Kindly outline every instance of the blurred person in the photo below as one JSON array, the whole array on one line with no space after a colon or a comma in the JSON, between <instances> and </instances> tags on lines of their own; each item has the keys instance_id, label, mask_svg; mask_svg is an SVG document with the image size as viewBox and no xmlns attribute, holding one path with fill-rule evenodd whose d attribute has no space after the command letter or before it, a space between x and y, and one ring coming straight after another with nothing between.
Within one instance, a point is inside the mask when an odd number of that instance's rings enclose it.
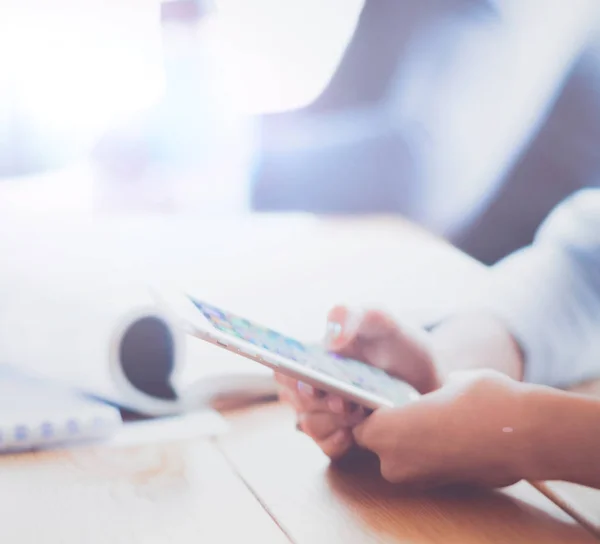
<instances>
[{"instance_id":1,"label":"blurred person","mask_svg":"<svg viewBox=\"0 0 600 544\"><path fill-rule=\"evenodd\" d=\"M425 1L366 0L354 37L325 91L308 107L262 117L261 152L253 186L253 207L258 210L296 210L320 213L400 213L442 235L475 257L489 264L530 242L539 224L555 205L579 188L597 184L594 174L600 167L600 103L597 99L597 82L600 75L598 15L600 5L593 0L579 0L569 4L558 1L477 0Z\"/></svg>"},{"instance_id":2,"label":"blurred person","mask_svg":"<svg viewBox=\"0 0 600 544\"><path fill-rule=\"evenodd\" d=\"M423 338L402 327L386 315L376 311L357 313L340 306L329 314L327 344L331 351L367 362L407 381L424 395L414 403L395 409L379 409L371 413L280 374L281 396L295 407L300 427L334 460L360 448L372 451L379 457L382 476L393 483L422 487L461 483L500 487L522 480L563 480L600 488L600 399L562 390L600 377L600 189L588 189L576 193L555 209L539 229L533 244L513 254L491 268L492 280L489 300L477 307L441 321Z\"/></svg>"}]
</instances>

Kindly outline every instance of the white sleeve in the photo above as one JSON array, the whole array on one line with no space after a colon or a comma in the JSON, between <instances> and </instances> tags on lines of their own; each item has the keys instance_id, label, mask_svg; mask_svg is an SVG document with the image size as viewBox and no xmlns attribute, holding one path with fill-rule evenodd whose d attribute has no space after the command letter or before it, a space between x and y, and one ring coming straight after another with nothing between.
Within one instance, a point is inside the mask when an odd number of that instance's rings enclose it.
<instances>
[{"instance_id":1,"label":"white sleeve","mask_svg":"<svg viewBox=\"0 0 600 544\"><path fill-rule=\"evenodd\" d=\"M577 193L556 209L543 224L531 246L513 254L492 268L493 284L491 309L504 320L523 350L525 357L525 377L527 381L559 387L563 387L600 376L600 189L588 189Z\"/></svg>"}]
</instances>

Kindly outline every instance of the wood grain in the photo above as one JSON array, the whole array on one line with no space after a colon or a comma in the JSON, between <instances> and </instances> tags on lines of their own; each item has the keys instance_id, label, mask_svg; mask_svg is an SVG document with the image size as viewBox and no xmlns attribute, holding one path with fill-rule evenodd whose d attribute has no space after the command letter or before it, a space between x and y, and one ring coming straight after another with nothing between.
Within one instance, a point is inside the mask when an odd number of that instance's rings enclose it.
<instances>
[{"instance_id":1,"label":"wood grain","mask_svg":"<svg viewBox=\"0 0 600 544\"><path fill-rule=\"evenodd\" d=\"M104 544L227 543L245 541L250 534L260 543L285 544L289 541L232 470L213 445L207 442L195 441L121 450L100 447L0 457L0 502L1 518L0 539L3 543L22 544L41 542L48 544Z\"/></svg>"},{"instance_id":2,"label":"wood grain","mask_svg":"<svg viewBox=\"0 0 600 544\"><path fill-rule=\"evenodd\" d=\"M566 482L535 482L535 487L541 492L552 500L600 538L600 490L587 487ZM571 391L591 396L600 397L600 380L595 380L584 383L571 388Z\"/></svg>"},{"instance_id":3,"label":"wood grain","mask_svg":"<svg viewBox=\"0 0 600 544\"><path fill-rule=\"evenodd\" d=\"M328 460L309 438L295 430L292 411L282 405L266 405L259 408L232 413L228 417L233 427L233 432L217 438L218 445L260 500L295 543L394 543L398 542L460 544L486 542L535 543L593 543L596 539L557 506L525 482L503 492L493 492L456 489L416 494L406 493L382 480L373 464L355 461L348 465L332 467Z\"/></svg>"}]
</instances>

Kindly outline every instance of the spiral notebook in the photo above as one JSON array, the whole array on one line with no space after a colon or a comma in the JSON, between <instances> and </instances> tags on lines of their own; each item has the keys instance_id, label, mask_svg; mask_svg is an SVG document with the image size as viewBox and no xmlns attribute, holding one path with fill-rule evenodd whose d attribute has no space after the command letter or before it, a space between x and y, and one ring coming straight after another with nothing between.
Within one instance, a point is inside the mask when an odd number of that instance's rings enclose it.
<instances>
[{"instance_id":1,"label":"spiral notebook","mask_svg":"<svg viewBox=\"0 0 600 544\"><path fill-rule=\"evenodd\" d=\"M106 438L114 435L122 426L121 414L117 408L74 391L24 373L8 365L0 364L0 452L19 451L45 448L57 445Z\"/></svg>"}]
</instances>

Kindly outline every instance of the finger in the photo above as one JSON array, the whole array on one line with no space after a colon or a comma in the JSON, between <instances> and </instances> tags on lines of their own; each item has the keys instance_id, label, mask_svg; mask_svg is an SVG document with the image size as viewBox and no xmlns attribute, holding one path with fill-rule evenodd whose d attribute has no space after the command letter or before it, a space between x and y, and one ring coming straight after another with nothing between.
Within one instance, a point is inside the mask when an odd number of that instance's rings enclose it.
<instances>
[{"instance_id":1,"label":"finger","mask_svg":"<svg viewBox=\"0 0 600 544\"><path fill-rule=\"evenodd\" d=\"M390 340L396 340L399 333L399 329L394 319L383 312L375 310L363 311L353 310L343 307L336 307L329 312L326 339L326 345L328 349L343 356L365 360L364 348L373 344L378 345L381 341Z\"/></svg>"},{"instance_id":2,"label":"finger","mask_svg":"<svg viewBox=\"0 0 600 544\"><path fill-rule=\"evenodd\" d=\"M284 388L297 392L308 398L322 398L325 394L323 391L319 390L308 384L299 381L295 378L286 375L279 372L275 373L275 379L278 384Z\"/></svg>"},{"instance_id":3,"label":"finger","mask_svg":"<svg viewBox=\"0 0 600 544\"><path fill-rule=\"evenodd\" d=\"M293 378L279 374L275 378L280 385L279 394L282 400L298 407L303 406L306 411L327 408L333 412L338 414L351 413L359 407L355 403L347 401L336 395L332 395L303 382L298 381ZM316 403L313 401L323 399L325 403L320 402ZM299 399L293 398L300 395Z\"/></svg>"},{"instance_id":4,"label":"finger","mask_svg":"<svg viewBox=\"0 0 600 544\"><path fill-rule=\"evenodd\" d=\"M274 372L274 379L280 386L288 388L295 389L296 387L297 380L287 375L280 372Z\"/></svg>"},{"instance_id":5,"label":"finger","mask_svg":"<svg viewBox=\"0 0 600 544\"><path fill-rule=\"evenodd\" d=\"M349 414L358 409L358 405L352 402L346 401L343 398L336 395L331 395L331 394L327 396L327 406L330 411L336 414Z\"/></svg>"},{"instance_id":6,"label":"finger","mask_svg":"<svg viewBox=\"0 0 600 544\"><path fill-rule=\"evenodd\" d=\"M328 396L322 396L320 392L310 388L301 382L299 382L296 388L292 389L287 387L282 388L279 394L281 400L292 405L297 412L307 413L310 412L326 412L331 413L328 403Z\"/></svg>"},{"instance_id":7,"label":"finger","mask_svg":"<svg viewBox=\"0 0 600 544\"><path fill-rule=\"evenodd\" d=\"M275 372L274 375L276 381L280 386L279 390L281 394L285 389L293 394L299 394L304 398L309 400L321 398L325 398L325 392L315 388L312 386L299 381L295 378L286 375L279 372ZM289 393L285 396L289 397Z\"/></svg>"},{"instance_id":8,"label":"finger","mask_svg":"<svg viewBox=\"0 0 600 544\"><path fill-rule=\"evenodd\" d=\"M286 375L281 373L275 373L275 381L283 388L298 392L309 398L313 398L314 397L319 398L324 396L324 392L315 388L314 387L299 381L295 378Z\"/></svg>"},{"instance_id":9,"label":"finger","mask_svg":"<svg viewBox=\"0 0 600 544\"><path fill-rule=\"evenodd\" d=\"M304 382L298 381L296 387L298 393L306 399L309 400L323 399L326 395L325 391L320 390L309 384Z\"/></svg>"},{"instance_id":10,"label":"finger","mask_svg":"<svg viewBox=\"0 0 600 544\"><path fill-rule=\"evenodd\" d=\"M362 410L358 410L351 414L343 415L333 414L329 412L321 412L299 413L298 420L302 431L317 441L324 439L340 429L345 428L349 429L362 421L365 416Z\"/></svg>"},{"instance_id":11,"label":"finger","mask_svg":"<svg viewBox=\"0 0 600 544\"><path fill-rule=\"evenodd\" d=\"M323 399L308 399L288 388L283 388L279 393L279 397L281 401L292 406L297 413L318 412L328 412L327 401Z\"/></svg>"},{"instance_id":12,"label":"finger","mask_svg":"<svg viewBox=\"0 0 600 544\"><path fill-rule=\"evenodd\" d=\"M288 389L283 389L279 391L279 399L284 403L291 405L294 409L298 411L300 407L299 403L298 403L295 395Z\"/></svg>"},{"instance_id":13,"label":"finger","mask_svg":"<svg viewBox=\"0 0 600 544\"><path fill-rule=\"evenodd\" d=\"M357 445L363 448L373 451L370 442L369 438L370 430L370 421L373 416L371 416L361 423L355 426L352 430L353 438Z\"/></svg>"},{"instance_id":14,"label":"finger","mask_svg":"<svg viewBox=\"0 0 600 544\"><path fill-rule=\"evenodd\" d=\"M351 413L358 408L358 404L345 400L339 396L325 392L303 382L297 382L296 387L299 394L303 399L308 410L311 406L313 410L322 409L328 409L333 412L339 414L347 414Z\"/></svg>"},{"instance_id":15,"label":"finger","mask_svg":"<svg viewBox=\"0 0 600 544\"><path fill-rule=\"evenodd\" d=\"M377 367L396 377L406 381L421 393L426 393L438 388L440 383L432 361L431 354L430 341L423 331L417 332L417 329L408 325L403 325L401 329L393 318L381 311L372 310L364 313L351 341L345 341L341 348L333 350L340 356L356 359Z\"/></svg>"},{"instance_id":16,"label":"finger","mask_svg":"<svg viewBox=\"0 0 600 544\"><path fill-rule=\"evenodd\" d=\"M325 340L325 344L327 348L333 351L337 351L344 348L354 340L362 319L363 312L356 309L350 309L344 306L336 306L328 314Z\"/></svg>"},{"instance_id":17,"label":"finger","mask_svg":"<svg viewBox=\"0 0 600 544\"><path fill-rule=\"evenodd\" d=\"M328 407L332 412L340 414L350 413L357 408L356 404L345 400L338 396L329 394L324 391L320 390L309 384L301 382L289 377L281 375L277 379L280 384L282 384L285 389L297 392L304 399L304 405L307 410L312 407L313 409L324 408L323 403L314 403L313 401L320 399L324 399ZM289 392L285 397L289 398Z\"/></svg>"},{"instance_id":18,"label":"finger","mask_svg":"<svg viewBox=\"0 0 600 544\"><path fill-rule=\"evenodd\" d=\"M362 314L354 332L353 341L346 344L346 347L353 349L366 345L396 338L399 332L398 326L394 319L380 311L374 310L370 310Z\"/></svg>"},{"instance_id":19,"label":"finger","mask_svg":"<svg viewBox=\"0 0 600 544\"><path fill-rule=\"evenodd\" d=\"M354 441L360 446L376 453L381 443L389 436L390 432L389 424L386 425L385 409L379 409L368 416L361 422L354 426L352 430Z\"/></svg>"},{"instance_id":20,"label":"finger","mask_svg":"<svg viewBox=\"0 0 600 544\"><path fill-rule=\"evenodd\" d=\"M327 438L317 442L318 445L326 455L333 460L338 459L348 452L354 444L354 441L351 432L347 429L339 429Z\"/></svg>"},{"instance_id":21,"label":"finger","mask_svg":"<svg viewBox=\"0 0 600 544\"><path fill-rule=\"evenodd\" d=\"M364 413L364 409L354 402L346 401L341 397L310 389L306 390L307 385L299 383L297 392L286 388L282 390L281 398L294 406L298 411L305 412L322 412L345 416L349 416L358 413Z\"/></svg>"}]
</instances>

